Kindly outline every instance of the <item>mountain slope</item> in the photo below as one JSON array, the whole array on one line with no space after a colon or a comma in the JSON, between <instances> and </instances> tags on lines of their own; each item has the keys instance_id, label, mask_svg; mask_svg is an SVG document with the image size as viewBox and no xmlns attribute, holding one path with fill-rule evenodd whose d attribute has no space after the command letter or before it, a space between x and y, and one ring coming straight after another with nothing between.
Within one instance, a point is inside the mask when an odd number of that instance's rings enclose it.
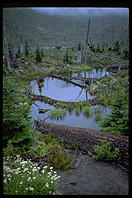
<instances>
[{"instance_id":1,"label":"mountain slope","mask_svg":"<svg viewBox=\"0 0 132 198\"><path fill-rule=\"evenodd\" d=\"M6 27L7 38L9 45L13 45L18 46L20 43L20 33L23 38L23 42L28 40L29 45L34 46L38 45L43 46L51 45L51 43L55 44L59 44L72 45L80 41L82 42L85 38L87 29L88 16L77 16L77 17L54 15L54 16L44 13L38 13L33 10L29 8L3 8L3 22ZM111 14L106 16L91 16L90 35L90 40L95 43L107 41L109 42L118 40L121 41L127 41L128 37L128 17L124 15L125 16L120 16Z\"/></svg>"}]
</instances>

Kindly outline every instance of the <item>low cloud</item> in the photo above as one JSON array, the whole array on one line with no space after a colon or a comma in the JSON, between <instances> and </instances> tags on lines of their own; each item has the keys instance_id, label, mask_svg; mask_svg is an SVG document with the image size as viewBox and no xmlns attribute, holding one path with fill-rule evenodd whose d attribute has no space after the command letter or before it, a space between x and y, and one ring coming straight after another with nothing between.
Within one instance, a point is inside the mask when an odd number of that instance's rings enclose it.
<instances>
[{"instance_id":1,"label":"low cloud","mask_svg":"<svg viewBox=\"0 0 132 198\"><path fill-rule=\"evenodd\" d=\"M35 7L33 8L32 9L40 13L47 13L51 15L55 15L56 14L65 16L69 15L69 16L86 15L95 15L97 16L111 14L122 15L127 14L128 16L129 10L128 8L109 8L111 7L107 8L94 8L90 7L92 8L82 7L69 7L71 8L67 7Z\"/></svg>"}]
</instances>

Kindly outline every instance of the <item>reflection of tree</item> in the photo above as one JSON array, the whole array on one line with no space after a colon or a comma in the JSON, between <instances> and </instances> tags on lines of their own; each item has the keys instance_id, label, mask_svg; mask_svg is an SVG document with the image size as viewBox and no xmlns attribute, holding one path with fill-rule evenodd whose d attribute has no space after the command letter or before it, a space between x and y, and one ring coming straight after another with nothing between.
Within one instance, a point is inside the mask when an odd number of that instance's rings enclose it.
<instances>
[{"instance_id":1,"label":"reflection of tree","mask_svg":"<svg viewBox=\"0 0 132 198\"><path fill-rule=\"evenodd\" d=\"M76 101L80 96L83 90L83 88L82 88L78 96L75 100Z\"/></svg>"},{"instance_id":2,"label":"reflection of tree","mask_svg":"<svg viewBox=\"0 0 132 198\"><path fill-rule=\"evenodd\" d=\"M39 79L37 83L38 83L38 88L41 96L42 88L44 86L44 82L43 79Z\"/></svg>"}]
</instances>

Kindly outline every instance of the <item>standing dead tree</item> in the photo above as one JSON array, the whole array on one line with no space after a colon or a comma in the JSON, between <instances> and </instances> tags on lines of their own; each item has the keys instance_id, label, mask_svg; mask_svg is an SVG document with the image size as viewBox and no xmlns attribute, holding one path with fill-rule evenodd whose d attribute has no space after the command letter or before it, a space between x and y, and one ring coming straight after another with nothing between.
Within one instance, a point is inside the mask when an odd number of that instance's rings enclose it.
<instances>
[{"instance_id":1,"label":"standing dead tree","mask_svg":"<svg viewBox=\"0 0 132 198\"><path fill-rule=\"evenodd\" d=\"M10 71L11 69L10 58L9 57L8 46L6 36L6 31L4 23L3 25L3 35L4 43L4 47L6 58L7 69Z\"/></svg>"},{"instance_id":2,"label":"standing dead tree","mask_svg":"<svg viewBox=\"0 0 132 198\"><path fill-rule=\"evenodd\" d=\"M62 46L55 45L55 46L57 50L61 49Z\"/></svg>"},{"instance_id":3,"label":"standing dead tree","mask_svg":"<svg viewBox=\"0 0 132 198\"><path fill-rule=\"evenodd\" d=\"M20 54L24 53L23 52L23 48L22 39L22 35L20 33Z\"/></svg>"},{"instance_id":4,"label":"standing dead tree","mask_svg":"<svg viewBox=\"0 0 132 198\"><path fill-rule=\"evenodd\" d=\"M88 38L89 34L90 24L90 18L88 21L88 27L87 32L85 45L84 58L84 62L86 65L87 53L88 40L89 36Z\"/></svg>"}]
</instances>

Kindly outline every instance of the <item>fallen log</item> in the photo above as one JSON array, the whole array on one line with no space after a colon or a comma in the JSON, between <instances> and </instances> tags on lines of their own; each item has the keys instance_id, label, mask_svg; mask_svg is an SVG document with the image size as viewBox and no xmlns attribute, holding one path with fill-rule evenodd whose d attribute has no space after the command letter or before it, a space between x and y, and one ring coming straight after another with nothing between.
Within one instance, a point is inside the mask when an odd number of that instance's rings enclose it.
<instances>
[{"instance_id":1,"label":"fallen log","mask_svg":"<svg viewBox=\"0 0 132 198\"><path fill-rule=\"evenodd\" d=\"M55 137L59 139L64 139L67 143L71 144L73 143L77 145L79 149L83 151L88 153L89 151L94 154L94 146L96 145L100 145L104 139L105 139L111 142L112 144L112 148L118 147L120 150L122 155L122 159L120 164L127 169L128 169L128 137L126 136L114 134L108 132L106 133L90 129L84 128L73 127L69 126L63 125L50 124L42 121L36 121L36 130L38 130L45 134L50 133Z\"/></svg>"}]
</instances>

